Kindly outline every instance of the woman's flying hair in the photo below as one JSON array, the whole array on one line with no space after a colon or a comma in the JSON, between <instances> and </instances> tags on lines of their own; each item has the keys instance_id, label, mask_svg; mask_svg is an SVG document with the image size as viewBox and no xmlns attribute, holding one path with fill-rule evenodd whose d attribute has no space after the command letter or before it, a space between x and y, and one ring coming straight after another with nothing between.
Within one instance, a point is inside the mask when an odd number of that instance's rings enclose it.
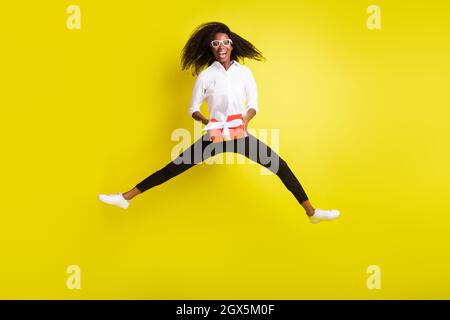
<instances>
[{"instance_id":1,"label":"woman's flying hair","mask_svg":"<svg viewBox=\"0 0 450 320\"><path fill-rule=\"evenodd\" d=\"M230 30L228 26L219 22L207 22L196 28L185 45L181 53L181 62L182 70L192 69L192 75L198 75L203 68L212 64L215 60L213 53L211 51L210 43L214 38L216 33L226 33L232 41L231 60L235 60L239 62L244 58L254 59L258 61L265 60L261 52L251 43Z\"/></svg>"}]
</instances>

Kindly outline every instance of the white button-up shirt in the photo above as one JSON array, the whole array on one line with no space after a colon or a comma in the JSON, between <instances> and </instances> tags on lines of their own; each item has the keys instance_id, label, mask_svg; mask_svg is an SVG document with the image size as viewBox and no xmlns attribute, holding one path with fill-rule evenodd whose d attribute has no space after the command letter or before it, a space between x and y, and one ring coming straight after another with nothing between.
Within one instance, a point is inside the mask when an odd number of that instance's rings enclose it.
<instances>
[{"instance_id":1,"label":"white button-up shirt","mask_svg":"<svg viewBox=\"0 0 450 320\"><path fill-rule=\"evenodd\" d=\"M258 113L257 92L256 82L250 69L246 66L239 64L237 61L233 60L227 71L220 62L216 61L212 63L209 67L200 72L195 82L189 109L190 116L196 111L200 111L200 107L205 99L207 102L210 119L215 118L216 112L220 112L226 116L241 113L243 116L249 108L253 108Z\"/></svg>"}]
</instances>

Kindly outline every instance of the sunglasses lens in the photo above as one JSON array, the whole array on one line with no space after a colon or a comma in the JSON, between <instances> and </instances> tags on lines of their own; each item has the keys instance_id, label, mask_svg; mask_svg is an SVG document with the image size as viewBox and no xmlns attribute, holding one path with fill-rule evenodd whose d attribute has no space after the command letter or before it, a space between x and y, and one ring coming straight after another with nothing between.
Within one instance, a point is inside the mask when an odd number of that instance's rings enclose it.
<instances>
[{"instance_id":1,"label":"sunglasses lens","mask_svg":"<svg viewBox=\"0 0 450 320\"><path fill-rule=\"evenodd\" d=\"M214 47L218 47L220 43L219 41L215 40L213 41L212 42L212 46Z\"/></svg>"},{"instance_id":2,"label":"sunglasses lens","mask_svg":"<svg viewBox=\"0 0 450 320\"><path fill-rule=\"evenodd\" d=\"M223 44L227 46L231 44L231 40L227 39L223 41Z\"/></svg>"}]
</instances>

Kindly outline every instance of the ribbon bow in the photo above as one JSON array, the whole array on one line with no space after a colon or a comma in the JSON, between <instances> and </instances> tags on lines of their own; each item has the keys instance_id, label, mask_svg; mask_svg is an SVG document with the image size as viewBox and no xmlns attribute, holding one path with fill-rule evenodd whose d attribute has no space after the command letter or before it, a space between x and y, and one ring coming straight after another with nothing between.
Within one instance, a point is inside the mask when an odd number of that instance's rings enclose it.
<instances>
[{"instance_id":1,"label":"ribbon bow","mask_svg":"<svg viewBox=\"0 0 450 320\"><path fill-rule=\"evenodd\" d=\"M212 120L219 120L217 121L211 121L202 129L204 130L219 129L223 129L222 131L222 135L225 139L229 139L230 138L230 134L229 129L232 128L240 126L243 122L242 118L235 119L228 121L226 116L220 112L216 112L216 118Z\"/></svg>"}]
</instances>

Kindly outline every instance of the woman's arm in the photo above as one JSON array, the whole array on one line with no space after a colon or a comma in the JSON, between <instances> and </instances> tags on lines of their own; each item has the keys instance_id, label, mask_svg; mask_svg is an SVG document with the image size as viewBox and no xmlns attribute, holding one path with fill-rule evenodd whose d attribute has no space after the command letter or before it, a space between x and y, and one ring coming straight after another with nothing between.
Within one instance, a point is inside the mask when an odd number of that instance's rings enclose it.
<instances>
[{"instance_id":1,"label":"woman's arm","mask_svg":"<svg viewBox=\"0 0 450 320\"><path fill-rule=\"evenodd\" d=\"M196 112L192 113L192 118L193 118L198 121L201 121L204 125L208 124L209 120L207 118L202 115L200 111L194 111Z\"/></svg>"},{"instance_id":2,"label":"woman's arm","mask_svg":"<svg viewBox=\"0 0 450 320\"><path fill-rule=\"evenodd\" d=\"M257 111L253 108L249 108L246 113L244 117L243 116L244 128L245 132L247 129L248 124L251 119L255 116L256 112Z\"/></svg>"},{"instance_id":3,"label":"woman's arm","mask_svg":"<svg viewBox=\"0 0 450 320\"><path fill-rule=\"evenodd\" d=\"M248 67L244 70L247 70L247 75L245 85L245 90L247 102L247 106L246 113L243 120L244 122L244 128L246 132L249 121L255 116L258 111L258 94L257 85L255 79L251 70Z\"/></svg>"}]
</instances>

